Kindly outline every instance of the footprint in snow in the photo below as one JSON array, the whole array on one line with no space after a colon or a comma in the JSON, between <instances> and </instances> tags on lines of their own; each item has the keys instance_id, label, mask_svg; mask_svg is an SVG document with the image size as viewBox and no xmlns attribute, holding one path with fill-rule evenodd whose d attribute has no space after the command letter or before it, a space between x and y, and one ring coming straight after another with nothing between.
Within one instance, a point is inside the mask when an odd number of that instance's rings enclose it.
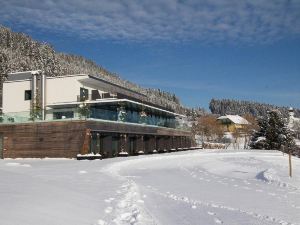
<instances>
[{"instance_id":1,"label":"footprint in snow","mask_svg":"<svg viewBox=\"0 0 300 225\"><path fill-rule=\"evenodd\" d=\"M121 208L125 208L129 205L124 201L122 201L118 203L118 207Z\"/></svg>"},{"instance_id":2,"label":"footprint in snow","mask_svg":"<svg viewBox=\"0 0 300 225\"><path fill-rule=\"evenodd\" d=\"M120 187L124 189L125 189L129 187L129 184L124 184Z\"/></svg>"},{"instance_id":3,"label":"footprint in snow","mask_svg":"<svg viewBox=\"0 0 300 225\"><path fill-rule=\"evenodd\" d=\"M115 198L111 198L103 200L108 203L111 203L114 199Z\"/></svg>"},{"instance_id":4,"label":"footprint in snow","mask_svg":"<svg viewBox=\"0 0 300 225\"><path fill-rule=\"evenodd\" d=\"M252 189L246 186L244 187L243 188L243 189L248 190Z\"/></svg>"},{"instance_id":5,"label":"footprint in snow","mask_svg":"<svg viewBox=\"0 0 300 225\"><path fill-rule=\"evenodd\" d=\"M100 219L97 221L97 225L107 225L108 223Z\"/></svg>"},{"instance_id":6,"label":"footprint in snow","mask_svg":"<svg viewBox=\"0 0 300 225\"><path fill-rule=\"evenodd\" d=\"M86 174L88 172L86 171L82 170L77 173L81 174Z\"/></svg>"},{"instance_id":7,"label":"footprint in snow","mask_svg":"<svg viewBox=\"0 0 300 225\"><path fill-rule=\"evenodd\" d=\"M223 221L217 218L214 218L215 223L220 224L224 223L223 222Z\"/></svg>"},{"instance_id":8,"label":"footprint in snow","mask_svg":"<svg viewBox=\"0 0 300 225\"><path fill-rule=\"evenodd\" d=\"M112 212L113 208L112 207L108 207L105 209L105 213L110 214Z\"/></svg>"}]
</instances>

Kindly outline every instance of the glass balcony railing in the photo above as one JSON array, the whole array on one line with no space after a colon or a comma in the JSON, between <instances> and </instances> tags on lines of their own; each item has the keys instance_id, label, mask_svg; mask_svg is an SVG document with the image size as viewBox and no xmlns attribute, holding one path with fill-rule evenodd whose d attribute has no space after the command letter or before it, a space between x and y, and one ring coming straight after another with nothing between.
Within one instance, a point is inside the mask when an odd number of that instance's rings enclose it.
<instances>
[{"instance_id":1,"label":"glass balcony railing","mask_svg":"<svg viewBox=\"0 0 300 225\"><path fill-rule=\"evenodd\" d=\"M108 121L122 123L128 123L144 125L163 127L177 129L185 130L189 130L190 128L184 124L180 123L174 118L169 118L158 116L152 115L148 115L144 113L134 112L128 111L115 111L103 109L97 109L94 108L86 110L82 109L73 109L45 110L43 119L43 112L37 112L33 113L29 111L22 112L8 113L0 114L0 124L25 123L36 122L59 121L86 120L104 121Z\"/></svg>"}]
</instances>

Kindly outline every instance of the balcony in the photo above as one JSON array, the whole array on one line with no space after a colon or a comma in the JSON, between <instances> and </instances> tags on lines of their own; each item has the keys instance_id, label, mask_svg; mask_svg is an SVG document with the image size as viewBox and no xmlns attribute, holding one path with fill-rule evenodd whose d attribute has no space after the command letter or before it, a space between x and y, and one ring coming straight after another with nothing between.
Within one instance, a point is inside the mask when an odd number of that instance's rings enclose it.
<instances>
[{"instance_id":1,"label":"balcony","mask_svg":"<svg viewBox=\"0 0 300 225\"><path fill-rule=\"evenodd\" d=\"M101 121L108 121L116 123L123 123L140 125L147 126L152 126L169 128L189 131L191 129L185 125L180 123L174 118L167 118L159 116L149 115L137 112L115 111L112 110L91 108L86 111L83 109L71 108L67 109L54 110L53 109L45 110L44 114L46 119L42 120L42 112L37 112L33 113L29 111L11 113L7 113L0 115L0 124L7 124L30 123L39 122L62 121L84 120Z\"/></svg>"}]
</instances>

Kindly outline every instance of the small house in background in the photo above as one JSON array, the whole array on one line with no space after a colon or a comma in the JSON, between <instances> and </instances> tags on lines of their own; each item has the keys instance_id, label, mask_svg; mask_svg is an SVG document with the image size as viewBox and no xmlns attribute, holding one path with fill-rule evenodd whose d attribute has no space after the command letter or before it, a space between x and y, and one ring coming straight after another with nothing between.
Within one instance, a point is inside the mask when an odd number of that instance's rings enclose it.
<instances>
[{"instance_id":1,"label":"small house in background","mask_svg":"<svg viewBox=\"0 0 300 225\"><path fill-rule=\"evenodd\" d=\"M244 118L238 115L224 115L226 116L221 116L218 118L217 119L224 127L225 130L229 132L234 132L236 130L241 129L245 126L249 125L250 123Z\"/></svg>"},{"instance_id":2,"label":"small house in background","mask_svg":"<svg viewBox=\"0 0 300 225\"><path fill-rule=\"evenodd\" d=\"M300 145L300 118L295 117L294 109L291 106L289 109L289 117L287 121L288 121L288 127L292 130L293 130L294 133L296 137L296 143L299 147Z\"/></svg>"}]
</instances>

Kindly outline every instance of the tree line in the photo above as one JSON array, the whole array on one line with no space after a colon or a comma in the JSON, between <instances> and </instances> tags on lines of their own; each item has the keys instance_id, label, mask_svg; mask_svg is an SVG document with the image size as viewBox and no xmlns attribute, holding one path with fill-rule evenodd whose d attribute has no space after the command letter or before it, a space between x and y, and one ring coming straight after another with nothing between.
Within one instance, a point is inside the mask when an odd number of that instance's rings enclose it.
<instances>
[{"instance_id":1,"label":"tree line","mask_svg":"<svg viewBox=\"0 0 300 225\"><path fill-rule=\"evenodd\" d=\"M212 99L209 104L209 108L213 114L223 115L228 114L239 115L250 114L256 117L262 117L267 116L268 112L274 110L278 110L283 116L287 118L288 117L288 113L289 107L279 107L274 105L262 103L260 103L252 101L244 101L228 99ZM294 109L295 115L296 117L300 117L300 109Z\"/></svg>"}]
</instances>

